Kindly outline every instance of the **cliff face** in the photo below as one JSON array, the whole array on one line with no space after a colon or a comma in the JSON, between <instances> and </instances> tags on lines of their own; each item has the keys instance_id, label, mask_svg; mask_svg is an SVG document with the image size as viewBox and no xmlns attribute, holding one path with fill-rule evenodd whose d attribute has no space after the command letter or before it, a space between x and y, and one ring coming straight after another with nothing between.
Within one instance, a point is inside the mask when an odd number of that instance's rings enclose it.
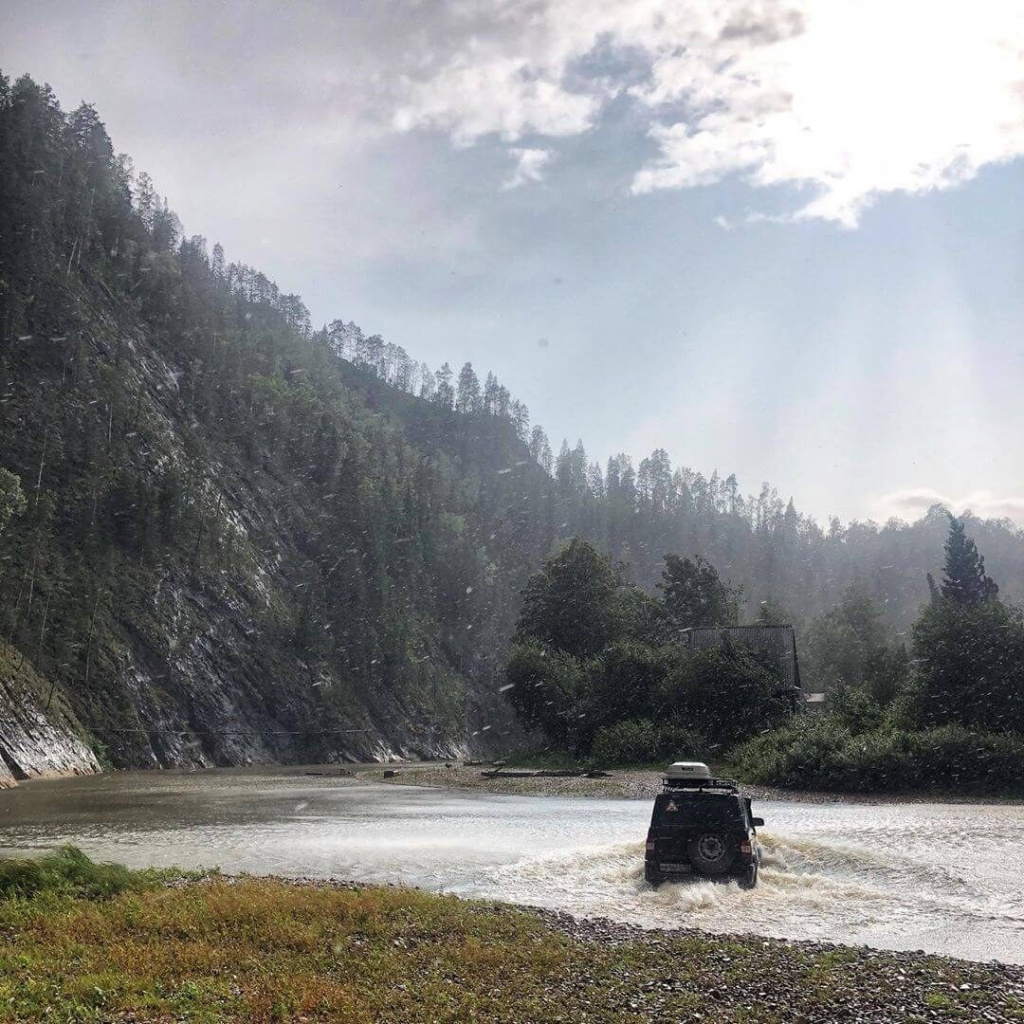
<instances>
[{"instance_id":1,"label":"cliff face","mask_svg":"<svg viewBox=\"0 0 1024 1024\"><path fill-rule=\"evenodd\" d=\"M0 641L0 789L11 786L22 780L40 777L88 774L99 771L100 766L93 752L78 735L81 729L60 698L50 699L47 709L48 689L24 657Z\"/></svg>"},{"instance_id":2,"label":"cliff face","mask_svg":"<svg viewBox=\"0 0 1024 1024\"><path fill-rule=\"evenodd\" d=\"M516 614L519 590L553 536L536 514L552 484L530 456L508 413L508 392L462 413L453 409L450 383L434 403L383 382L386 350L365 342L381 359L370 372L344 360L330 331L313 332L302 303L247 266L228 264L199 237L183 238L173 214L114 152L93 109L64 114L48 91L25 78L11 86L0 74L0 470L0 635L57 695L44 722L36 700L13 693L4 712L11 774L93 768L92 756L70 735L77 730L116 767L145 767L453 755L495 743L510 726L510 713L499 696L501 657Z\"/></svg>"},{"instance_id":3,"label":"cliff face","mask_svg":"<svg viewBox=\"0 0 1024 1024\"><path fill-rule=\"evenodd\" d=\"M436 509L436 518L458 517L458 534L445 537L440 570L393 565L417 539L387 522L395 508L367 508L363 480L326 515L318 489L269 456L250 462L214 440L197 455L186 448L198 432L181 409L177 367L144 340L123 337L118 382L122 410L132 400L131 419L100 439L101 462L117 466L106 505L116 534L132 518L140 531L160 532L160 500L139 514L139 505L172 474L189 490L178 499L181 523L146 551L127 534L96 554L80 528L101 530L104 498L76 499L74 456L74 446L104 414L92 385L64 391L46 453L41 436L20 436L27 458L7 461L30 479L25 463L43 464L39 512L21 517L3 538L8 624L21 644L13 656L28 674L33 659L54 673L58 694L78 719L41 715L38 694L46 685L17 686L8 694L0 745L16 776L95 769L95 758L74 734L78 722L115 765L126 767L206 766L273 762L458 756L499 736L511 723L498 694L497 661L509 623L485 607L456 626L439 605L439 589L458 591L460 613L475 589L513 604L511 588L501 580L484 581L487 564L469 542L471 528L458 502ZM19 399L27 422L34 408L45 407L50 385L35 366L22 375ZM377 417L374 437L363 442L385 456L397 453L423 468L405 440ZM101 365L113 347L93 323L89 344ZM143 492L122 483L129 474L143 482Z\"/></svg>"},{"instance_id":4,"label":"cliff face","mask_svg":"<svg viewBox=\"0 0 1024 1024\"><path fill-rule=\"evenodd\" d=\"M15 777L96 769L95 757L73 732L83 728L117 767L153 767L459 756L497 742L512 725L498 691L498 663L516 598L510 580L497 574L478 538L485 528L474 508L473 454L446 455L457 420L449 411L436 424L433 410L414 399L410 422L385 387L334 361L349 431L345 453L324 482L316 485L285 450L239 451L236 423L202 422L189 407L182 381L185 372L173 349L155 343L146 326L106 300L86 306L84 281L70 281L74 314L61 320L60 337L78 337L76 379L56 377L68 349L48 339L9 345L7 368L14 376L3 413L14 439L5 465L40 485L27 510L0 539L9 626L20 646L13 657L54 673L58 694L75 716L44 716L24 685L8 701L0 744ZM367 493L391 473L400 479L404 475L444 497L405 516L403 503L428 504L422 496ZM499 451L515 450L516 438L500 425L486 424ZM295 431L295 451L303 453L308 437L306 424ZM345 465L349 445L358 451L362 465ZM449 459L461 459L462 470L436 468ZM45 417L42 432L29 425Z\"/></svg>"}]
</instances>

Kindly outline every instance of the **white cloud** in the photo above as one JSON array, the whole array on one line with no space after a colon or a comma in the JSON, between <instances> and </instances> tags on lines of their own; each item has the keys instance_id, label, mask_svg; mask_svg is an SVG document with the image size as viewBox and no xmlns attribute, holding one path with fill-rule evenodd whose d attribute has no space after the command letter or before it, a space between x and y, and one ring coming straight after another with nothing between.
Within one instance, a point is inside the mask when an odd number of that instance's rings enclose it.
<instances>
[{"instance_id":1,"label":"white cloud","mask_svg":"<svg viewBox=\"0 0 1024 1024\"><path fill-rule=\"evenodd\" d=\"M735 173L758 187L789 185L807 189L810 197L786 219L825 219L851 228L880 195L897 192L916 194L951 187L975 176L982 168L1024 155L1024 5L1016 0L976 0L970 5L944 0L734 0L710 6L700 0L544 0L526 5L508 0L463 0L447 9L453 27L446 54L434 56L404 78L404 98L392 119L396 129L441 128L461 146L493 134L510 143L529 135L556 139L594 130L610 97L628 93L647 121L659 154L634 174L633 193L711 184ZM599 70L601 53L639 58L649 73L638 86Z\"/></svg>"},{"instance_id":2,"label":"white cloud","mask_svg":"<svg viewBox=\"0 0 1024 1024\"><path fill-rule=\"evenodd\" d=\"M549 150L532 148L511 148L510 153L517 161L516 167L503 184L504 189L513 189L531 182L538 182L543 179L544 169L551 159L552 154Z\"/></svg>"},{"instance_id":3,"label":"white cloud","mask_svg":"<svg viewBox=\"0 0 1024 1024\"><path fill-rule=\"evenodd\" d=\"M885 520L893 516L912 521L922 517L933 505L941 505L957 516L969 511L980 518L1008 519L1024 527L1024 497L998 496L983 490L960 498L954 498L929 488L908 488L881 496L875 503L875 519Z\"/></svg>"}]
</instances>

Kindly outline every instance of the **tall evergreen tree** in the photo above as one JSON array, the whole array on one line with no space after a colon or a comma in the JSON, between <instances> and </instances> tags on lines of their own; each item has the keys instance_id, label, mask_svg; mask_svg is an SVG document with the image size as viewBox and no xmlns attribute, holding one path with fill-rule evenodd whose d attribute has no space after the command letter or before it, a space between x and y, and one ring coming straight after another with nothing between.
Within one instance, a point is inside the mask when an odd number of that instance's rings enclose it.
<instances>
[{"instance_id":1,"label":"tall evergreen tree","mask_svg":"<svg viewBox=\"0 0 1024 1024\"><path fill-rule=\"evenodd\" d=\"M453 374L450 366L446 360L435 374L436 385L431 400L437 404L450 409L454 405L455 393L451 382Z\"/></svg>"},{"instance_id":2,"label":"tall evergreen tree","mask_svg":"<svg viewBox=\"0 0 1024 1024\"><path fill-rule=\"evenodd\" d=\"M546 474L551 475L553 468L553 455L550 443L546 437L544 437L539 456L539 464Z\"/></svg>"},{"instance_id":3,"label":"tall evergreen tree","mask_svg":"<svg viewBox=\"0 0 1024 1024\"><path fill-rule=\"evenodd\" d=\"M985 573L984 558L979 554L974 540L967 536L963 522L951 516L949 532L945 545L945 556L944 573L941 589L942 597L965 607L975 607L998 596L998 585Z\"/></svg>"},{"instance_id":4,"label":"tall evergreen tree","mask_svg":"<svg viewBox=\"0 0 1024 1024\"><path fill-rule=\"evenodd\" d=\"M540 425L535 425L532 430L529 443L529 452L532 459L539 464L541 464L541 458L545 445L548 445L548 440L545 432Z\"/></svg>"},{"instance_id":5,"label":"tall evergreen tree","mask_svg":"<svg viewBox=\"0 0 1024 1024\"><path fill-rule=\"evenodd\" d=\"M467 362L462 368L458 377L455 408L458 412L466 414L478 412L481 407L481 392L479 380L473 368L471 363Z\"/></svg>"}]
</instances>

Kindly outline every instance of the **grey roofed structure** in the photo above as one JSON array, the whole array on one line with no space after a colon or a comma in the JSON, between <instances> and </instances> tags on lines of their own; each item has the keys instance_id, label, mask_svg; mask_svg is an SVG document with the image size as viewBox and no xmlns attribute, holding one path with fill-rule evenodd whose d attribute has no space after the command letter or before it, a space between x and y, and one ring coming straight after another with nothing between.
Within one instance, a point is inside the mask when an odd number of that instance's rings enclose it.
<instances>
[{"instance_id":1,"label":"grey roofed structure","mask_svg":"<svg viewBox=\"0 0 1024 1024\"><path fill-rule=\"evenodd\" d=\"M721 646L726 639L770 651L778 662L783 680L786 684L802 694L794 627L790 625L755 625L715 627L690 627L682 630L682 642L691 650L701 650Z\"/></svg>"}]
</instances>

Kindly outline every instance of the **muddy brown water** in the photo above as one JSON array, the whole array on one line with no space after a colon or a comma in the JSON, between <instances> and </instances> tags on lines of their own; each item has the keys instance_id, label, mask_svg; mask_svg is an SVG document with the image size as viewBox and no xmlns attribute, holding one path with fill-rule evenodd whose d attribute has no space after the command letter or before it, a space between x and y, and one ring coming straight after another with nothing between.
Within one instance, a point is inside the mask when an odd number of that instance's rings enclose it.
<instances>
[{"instance_id":1,"label":"muddy brown water","mask_svg":"<svg viewBox=\"0 0 1024 1024\"><path fill-rule=\"evenodd\" d=\"M763 801L755 805L768 824L760 833L766 852L759 888L747 893L733 884L687 881L652 889L642 879L643 842L651 810L648 801L513 796L374 784L354 779L304 775L300 769L273 768L180 772L140 772L28 783L0 793L0 845L4 852L36 851L74 842L93 857L138 866L220 867L224 871L405 883L440 891L563 909L579 915L597 915L650 927L696 926L714 932L750 932L779 937L821 939L1024 964L1024 807L1011 805L829 804Z\"/></svg>"}]
</instances>

